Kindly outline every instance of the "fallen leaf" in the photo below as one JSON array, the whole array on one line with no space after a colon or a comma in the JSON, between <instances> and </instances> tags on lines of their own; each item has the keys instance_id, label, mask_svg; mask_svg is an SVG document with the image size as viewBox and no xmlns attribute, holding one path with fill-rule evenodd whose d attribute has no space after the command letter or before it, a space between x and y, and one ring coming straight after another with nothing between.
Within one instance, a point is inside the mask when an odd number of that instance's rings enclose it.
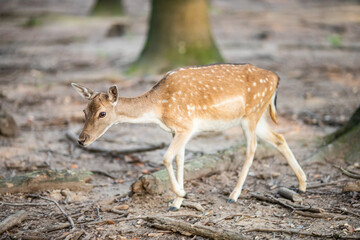
<instances>
[{"instance_id":1,"label":"fallen leaf","mask_svg":"<svg viewBox=\"0 0 360 240\"><path fill-rule=\"evenodd\" d=\"M129 209L129 205L123 204L125 205L121 205L114 207L114 208L118 210L125 210Z\"/></svg>"},{"instance_id":2,"label":"fallen leaf","mask_svg":"<svg viewBox=\"0 0 360 240\"><path fill-rule=\"evenodd\" d=\"M134 166L143 167L144 167L144 164L140 162L138 162L134 164L136 165Z\"/></svg>"},{"instance_id":3,"label":"fallen leaf","mask_svg":"<svg viewBox=\"0 0 360 240\"><path fill-rule=\"evenodd\" d=\"M73 164L69 167L72 169L77 169L78 167L78 165L77 164Z\"/></svg>"}]
</instances>

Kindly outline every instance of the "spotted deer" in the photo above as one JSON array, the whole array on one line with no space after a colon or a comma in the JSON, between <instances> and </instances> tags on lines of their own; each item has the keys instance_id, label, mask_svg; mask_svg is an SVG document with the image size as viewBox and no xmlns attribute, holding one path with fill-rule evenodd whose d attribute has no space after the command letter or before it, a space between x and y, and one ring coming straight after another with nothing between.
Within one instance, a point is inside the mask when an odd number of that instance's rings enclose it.
<instances>
[{"instance_id":1,"label":"spotted deer","mask_svg":"<svg viewBox=\"0 0 360 240\"><path fill-rule=\"evenodd\" d=\"M204 66L186 67L169 72L148 91L138 97L119 97L119 92L117 86L111 86L106 93L98 93L88 88L72 83L79 94L90 101L84 111L86 121L83 129L78 139L79 145L86 146L93 142L108 130L112 125L125 122L136 123L157 123L163 130L173 133L173 139L164 156L164 163L170 179L172 191L177 195L170 207L170 211L179 209L186 194L184 187L184 160L185 146L194 134L205 131L220 131L240 124L246 137L247 147L246 158L238 181L235 188L230 195L227 201L231 203L237 201L253 160L257 144L257 136L276 147L285 158L298 179L299 183L299 190L306 192L306 176L288 146L283 136L272 131L266 121L268 113L272 120L277 124L275 104L276 94L279 78L275 73L247 64L216 64ZM172 165L174 157L176 161L177 171L176 177Z\"/></svg>"}]
</instances>

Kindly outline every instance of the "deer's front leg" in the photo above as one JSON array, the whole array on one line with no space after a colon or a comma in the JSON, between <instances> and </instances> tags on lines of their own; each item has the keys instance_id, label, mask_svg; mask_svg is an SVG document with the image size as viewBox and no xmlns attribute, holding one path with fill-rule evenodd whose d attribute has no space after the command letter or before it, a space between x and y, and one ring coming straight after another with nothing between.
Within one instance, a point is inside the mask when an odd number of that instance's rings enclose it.
<instances>
[{"instance_id":1,"label":"deer's front leg","mask_svg":"<svg viewBox=\"0 0 360 240\"><path fill-rule=\"evenodd\" d=\"M190 137L190 133L176 133L173 140L168 149L164 157L164 164L168 172L172 190L177 196L173 203L171 205L169 210L175 211L179 209L186 194L183 187L183 172L184 152L185 146ZM176 180L172 165L173 160L175 155L177 156L176 160L177 164L177 178Z\"/></svg>"},{"instance_id":2,"label":"deer's front leg","mask_svg":"<svg viewBox=\"0 0 360 240\"><path fill-rule=\"evenodd\" d=\"M185 145L178 153L176 156L177 175L177 179L180 189L184 191L184 161L185 149ZM170 210L175 211L179 209L184 199L184 197L181 197L177 196L171 205Z\"/></svg>"}]
</instances>

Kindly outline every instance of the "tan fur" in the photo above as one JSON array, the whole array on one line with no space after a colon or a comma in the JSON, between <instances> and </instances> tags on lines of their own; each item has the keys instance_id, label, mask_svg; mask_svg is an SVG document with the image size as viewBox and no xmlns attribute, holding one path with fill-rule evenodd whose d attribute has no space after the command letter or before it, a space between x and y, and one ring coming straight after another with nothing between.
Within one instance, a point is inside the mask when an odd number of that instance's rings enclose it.
<instances>
[{"instance_id":1,"label":"tan fur","mask_svg":"<svg viewBox=\"0 0 360 240\"><path fill-rule=\"evenodd\" d=\"M124 122L142 123L147 122L157 123L163 129L173 133L174 138L164 157L164 164L169 174L172 190L177 196L172 205L173 209L179 209L185 195L183 183L183 167L185 146L195 132L220 130L240 124L244 131L247 141L247 150L246 159L238 182L230 197L230 201L236 201L239 196L253 159L257 143L256 134L273 145L282 153L299 179L300 190L305 191L306 187L306 177L286 143L283 137L271 131L265 121L264 114L268 108L272 120L276 123L276 114L274 101L279 79L275 73L247 64L242 65L228 64L215 64L217 65L200 66L181 68L167 73L152 89L138 97L130 98L118 97L117 87L112 85L107 94L98 94L87 88L74 84L74 88L85 98L91 100L87 107L86 122L84 128L79 138L79 142L86 146L100 136L113 124ZM176 176L173 170L172 163L175 157L178 170ZM103 118L97 117L101 111L106 111L107 115Z\"/></svg>"}]
</instances>

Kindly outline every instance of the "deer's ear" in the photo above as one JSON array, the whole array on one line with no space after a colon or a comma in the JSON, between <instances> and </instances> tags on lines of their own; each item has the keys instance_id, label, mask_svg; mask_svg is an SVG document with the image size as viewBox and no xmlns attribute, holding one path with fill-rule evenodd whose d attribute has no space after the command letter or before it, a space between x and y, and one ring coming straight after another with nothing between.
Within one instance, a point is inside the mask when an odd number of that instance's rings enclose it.
<instances>
[{"instance_id":1,"label":"deer's ear","mask_svg":"<svg viewBox=\"0 0 360 240\"><path fill-rule=\"evenodd\" d=\"M84 87L75 83L71 83L72 87L84 98L88 100L93 96L94 92L92 89Z\"/></svg>"},{"instance_id":2,"label":"deer's ear","mask_svg":"<svg viewBox=\"0 0 360 240\"><path fill-rule=\"evenodd\" d=\"M108 94L110 102L113 102L111 103L116 104L118 99L119 94L118 93L118 89L116 85L112 86L111 86L108 91Z\"/></svg>"}]
</instances>

